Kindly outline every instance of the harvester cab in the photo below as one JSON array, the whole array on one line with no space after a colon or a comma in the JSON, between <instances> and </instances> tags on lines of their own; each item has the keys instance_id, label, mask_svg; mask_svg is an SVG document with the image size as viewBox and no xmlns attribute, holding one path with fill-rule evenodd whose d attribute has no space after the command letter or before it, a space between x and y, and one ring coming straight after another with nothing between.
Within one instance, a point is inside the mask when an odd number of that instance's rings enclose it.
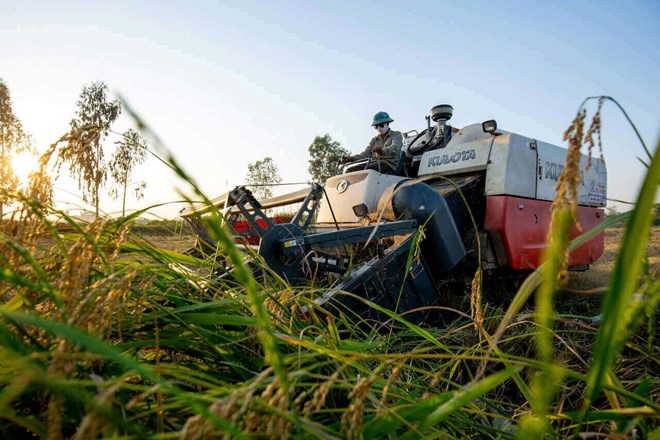
<instances>
[{"instance_id":1,"label":"harvester cab","mask_svg":"<svg viewBox=\"0 0 660 440\"><path fill-rule=\"evenodd\" d=\"M478 266L494 277L528 273L540 265L549 225L556 184L563 167L567 150L541 141L499 129L493 120L456 129L447 124L453 114L452 106L444 104L432 107L424 129L406 133L400 170L395 175L385 174L366 168L365 162L349 164L342 174L329 178L323 187L314 184L308 189L258 202L247 188L241 187L213 200L213 205L224 213L241 213L261 238L257 251L270 268L294 286L323 273L332 274L326 293L314 300L318 306L339 308L343 312L381 321L386 318L368 302L406 315L412 321L424 319L423 309L440 301L449 282L469 280ZM587 157L581 156L581 180L578 186L578 223L571 229L571 239L603 222L606 199L606 168L603 160L591 158L591 167L585 169ZM585 270L602 255L605 237L601 232L572 252L569 262L571 270ZM206 204L183 209L181 216L189 221L207 250L215 245L200 225L199 216L214 208ZM300 209L290 222L277 224L269 219L266 209L302 202Z\"/></svg>"}]
</instances>

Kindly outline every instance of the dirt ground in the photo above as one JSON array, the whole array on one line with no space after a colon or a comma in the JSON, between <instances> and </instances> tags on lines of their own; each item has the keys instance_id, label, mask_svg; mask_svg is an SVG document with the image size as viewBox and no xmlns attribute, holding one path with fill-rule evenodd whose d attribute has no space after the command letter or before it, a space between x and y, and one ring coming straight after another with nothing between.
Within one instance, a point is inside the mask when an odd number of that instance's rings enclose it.
<instances>
[{"instance_id":1,"label":"dirt ground","mask_svg":"<svg viewBox=\"0 0 660 440\"><path fill-rule=\"evenodd\" d=\"M617 257L624 231L622 227L610 228L605 231L605 248L602 257L585 272L571 272L568 284L562 293L557 297L557 303L566 305L565 309L588 314L598 313L600 306L600 300L606 288ZM181 252L191 247L195 242L194 236L188 235L175 235L171 236L159 235L149 235L146 239L159 248ZM657 279L660 274L660 227L653 227L648 242L648 267L650 278Z\"/></svg>"},{"instance_id":2,"label":"dirt ground","mask_svg":"<svg viewBox=\"0 0 660 440\"><path fill-rule=\"evenodd\" d=\"M603 256L585 272L572 272L569 288L577 290L583 290L596 289L607 286L609 275L613 268L623 235L624 229L620 227L616 228L610 228L606 230L605 245ZM190 235L150 235L145 238L159 248L181 252L192 246L195 242L195 238ZM660 225L652 228L648 244L648 255L649 271L652 277L657 278L660 274Z\"/></svg>"},{"instance_id":3,"label":"dirt ground","mask_svg":"<svg viewBox=\"0 0 660 440\"><path fill-rule=\"evenodd\" d=\"M194 236L190 235L174 235L170 236L164 235L149 235L142 237L145 239L156 247L162 249L178 252L183 252L192 247L196 241Z\"/></svg>"},{"instance_id":4,"label":"dirt ground","mask_svg":"<svg viewBox=\"0 0 660 440\"><path fill-rule=\"evenodd\" d=\"M610 228L605 231L605 249L603 255L588 271L571 273L568 289L588 291L606 287L608 283L610 274L614 267L623 236L624 228ZM651 233L647 246L649 271L650 276L655 279L660 275L660 227L653 227Z\"/></svg>"},{"instance_id":5,"label":"dirt ground","mask_svg":"<svg viewBox=\"0 0 660 440\"><path fill-rule=\"evenodd\" d=\"M600 259L584 272L571 272L568 284L563 292L559 293L556 302L558 311L572 314L595 315L601 312L601 300L609 282L610 275L614 267L619 251L624 231L623 227L610 228L605 231L605 247L604 252ZM653 227L647 244L648 266L649 277L656 280L660 274L660 227Z\"/></svg>"}]
</instances>

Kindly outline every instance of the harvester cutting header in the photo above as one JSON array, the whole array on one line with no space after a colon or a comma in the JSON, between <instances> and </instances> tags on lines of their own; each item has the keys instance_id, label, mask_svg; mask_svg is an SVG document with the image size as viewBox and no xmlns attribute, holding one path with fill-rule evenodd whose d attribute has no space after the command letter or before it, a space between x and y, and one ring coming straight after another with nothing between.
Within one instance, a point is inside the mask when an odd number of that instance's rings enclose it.
<instances>
[{"instance_id":1,"label":"harvester cutting header","mask_svg":"<svg viewBox=\"0 0 660 440\"><path fill-rule=\"evenodd\" d=\"M271 269L293 285L302 284L304 280L327 273L332 281L325 294L315 301L320 306L332 303L345 311L381 320L377 312L364 306L357 296L401 313L437 303L442 296L444 286L473 274L478 265L492 277L509 277L539 267L547 235L557 180L563 168L566 150L542 141L499 129L494 120L468 125L460 129L448 125L454 111L451 105L437 105L430 110L425 128L404 133L400 155L387 170L377 169L377 155L358 158L344 167L342 174L329 178L323 186L315 184L304 190L258 202L247 188L239 187L211 201L227 217L240 213L260 238L257 251ZM582 231L573 226L571 238L591 229L603 221L607 178L605 162L593 157L590 168L582 173L578 191L578 220ZM585 270L602 255L605 239L602 232L578 248L570 256L569 269ZM200 249L214 249L214 245L198 218L212 208L207 205L197 205L183 210L180 215L189 221L197 235ZM277 223L268 217L264 210L303 202L289 223ZM350 292L355 296L338 295L339 291ZM420 253L411 252L417 245L418 237ZM581 157L581 170L586 162L586 156Z\"/></svg>"}]
</instances>

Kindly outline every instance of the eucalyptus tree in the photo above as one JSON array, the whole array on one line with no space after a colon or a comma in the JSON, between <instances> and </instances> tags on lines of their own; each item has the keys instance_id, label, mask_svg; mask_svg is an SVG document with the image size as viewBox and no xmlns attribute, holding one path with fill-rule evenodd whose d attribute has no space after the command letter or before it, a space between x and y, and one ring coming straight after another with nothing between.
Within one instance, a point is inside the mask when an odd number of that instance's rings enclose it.
<instances>
[{"instance_id":1,"label":"eucalyptus tree","mask_svg":"<svg viewBox=\"0 0 660 440\"><path fill-rule=\"evenodd\" d=\"M316 136L308 149L310 157L308 170L314 182L324 183L330 177L337 174L337 168L342 156L351 154L347 149L343 148L339 142L332 139L328 133L323 136Z\"/></svg>"},{"instance_id":2,"label":"eucalyptus tree","mask_svg":"<svg viewBox=\"0 0 660 440\"><path fill-rule=\"evenodd\" d=\"M141 137L139 133L132 129L129 129L123 134L121 139L115 142L117 146L109 164L109 170L115 186L111 189L110 194L114 199L118 197L121 190L122 204L122 216L125 216L126 199L128 186L132 184L131 180L134 168L138 165L142 164L147 158L147 148L146 141ZM139 201L144 195L144 191L146 187L146 182L142 181L136 183L135 190L135 196Z\"/></svg>"},{"instance_id":3,"label":"eucalyptus tree","mask_svg":"<svg viewBox=\"0 0 660 440\"><path fill-rule=\"evenodd\" d=\"M273 186L283 181L279 175L279 171L277 166L270 157L265 157L264 159L248 164L248 171L245 183L251 190L257 199L266 199L272 197L273 193Z\"/></svg>"},{"instance_id":4,"label":"eucalyptus tree","mask_svg":"<svg viewBox=\"0 0 660 440\"><path fill-rule=\"evenodd\" d=\"M13 106L9 89L5 82L0 77L0 219L2 218L4 206L7 201L3 193L10 191L16 191L19 186L19 182L12 165L12 158L25 151L35 152L32 143L31 138L24 130L21 122L14 113Z\"/></svg>"},{"instance_id":5,"label":"eucalyptus tree","mask_svg":"<svg viewBox=\"0 0 660 440\"><path fill-rule=\"evenodd\" d=\"M103 147L103 142L108 135L112 124L119 116L121 112L121 103L117 100L109 100L107 93L108 88L105 83L98 81L84 86L78 101L76 114L70 123L72 135L66 147L59 151L61 161L68 163L71 176L76 179L84 201L93 204L95 211L95 215L99 216L99 199L100 191L107 181L107 169Z\"/></svg>"}]
</instances>

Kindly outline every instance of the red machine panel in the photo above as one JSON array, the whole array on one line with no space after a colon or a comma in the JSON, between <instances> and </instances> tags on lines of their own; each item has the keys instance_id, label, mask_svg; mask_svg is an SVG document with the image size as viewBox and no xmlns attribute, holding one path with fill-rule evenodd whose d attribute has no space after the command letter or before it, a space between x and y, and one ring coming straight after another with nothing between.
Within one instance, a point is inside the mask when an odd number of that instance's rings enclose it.
<instances>
[{"instance_id":1,"label":"red machine panel","mask_svg":"<svg viewBox=\"0 0 660 440\"><path fill-rule=\"evenodd\" d=\"M237 234L236 241L250 245L258 245L260 242L260 237L256 231L251 227L249 222L244 220L233 221L233 227ZM290 222L292 218L291 216L277 216L270 219L276 224ZM265 227L265 222L259 218L257 221L261 227Z\"/></svg>"},{"instance_id":2,"label":"red machine panel","mask_svg":"<svg viewBox=\"0 0 660 440\"><path fill-rule=\"evenodd\" d=\"M541 263L543 251L546 245L546 241L551 215L551 202L507 196L488 196L485 223L485 229L489 231L496 247L504 251L507 261L505 265L513 269L532 269L538 267ZM569 261L570 266L591 264L602 255L604 248L604 233L600 233L571 253ZM578 230L574 225L571 229L570 238L574 238L600 224L604 218L603 209L591 207L578 207L578 219L582 229Z\"/></svg>"}]
</instances>

